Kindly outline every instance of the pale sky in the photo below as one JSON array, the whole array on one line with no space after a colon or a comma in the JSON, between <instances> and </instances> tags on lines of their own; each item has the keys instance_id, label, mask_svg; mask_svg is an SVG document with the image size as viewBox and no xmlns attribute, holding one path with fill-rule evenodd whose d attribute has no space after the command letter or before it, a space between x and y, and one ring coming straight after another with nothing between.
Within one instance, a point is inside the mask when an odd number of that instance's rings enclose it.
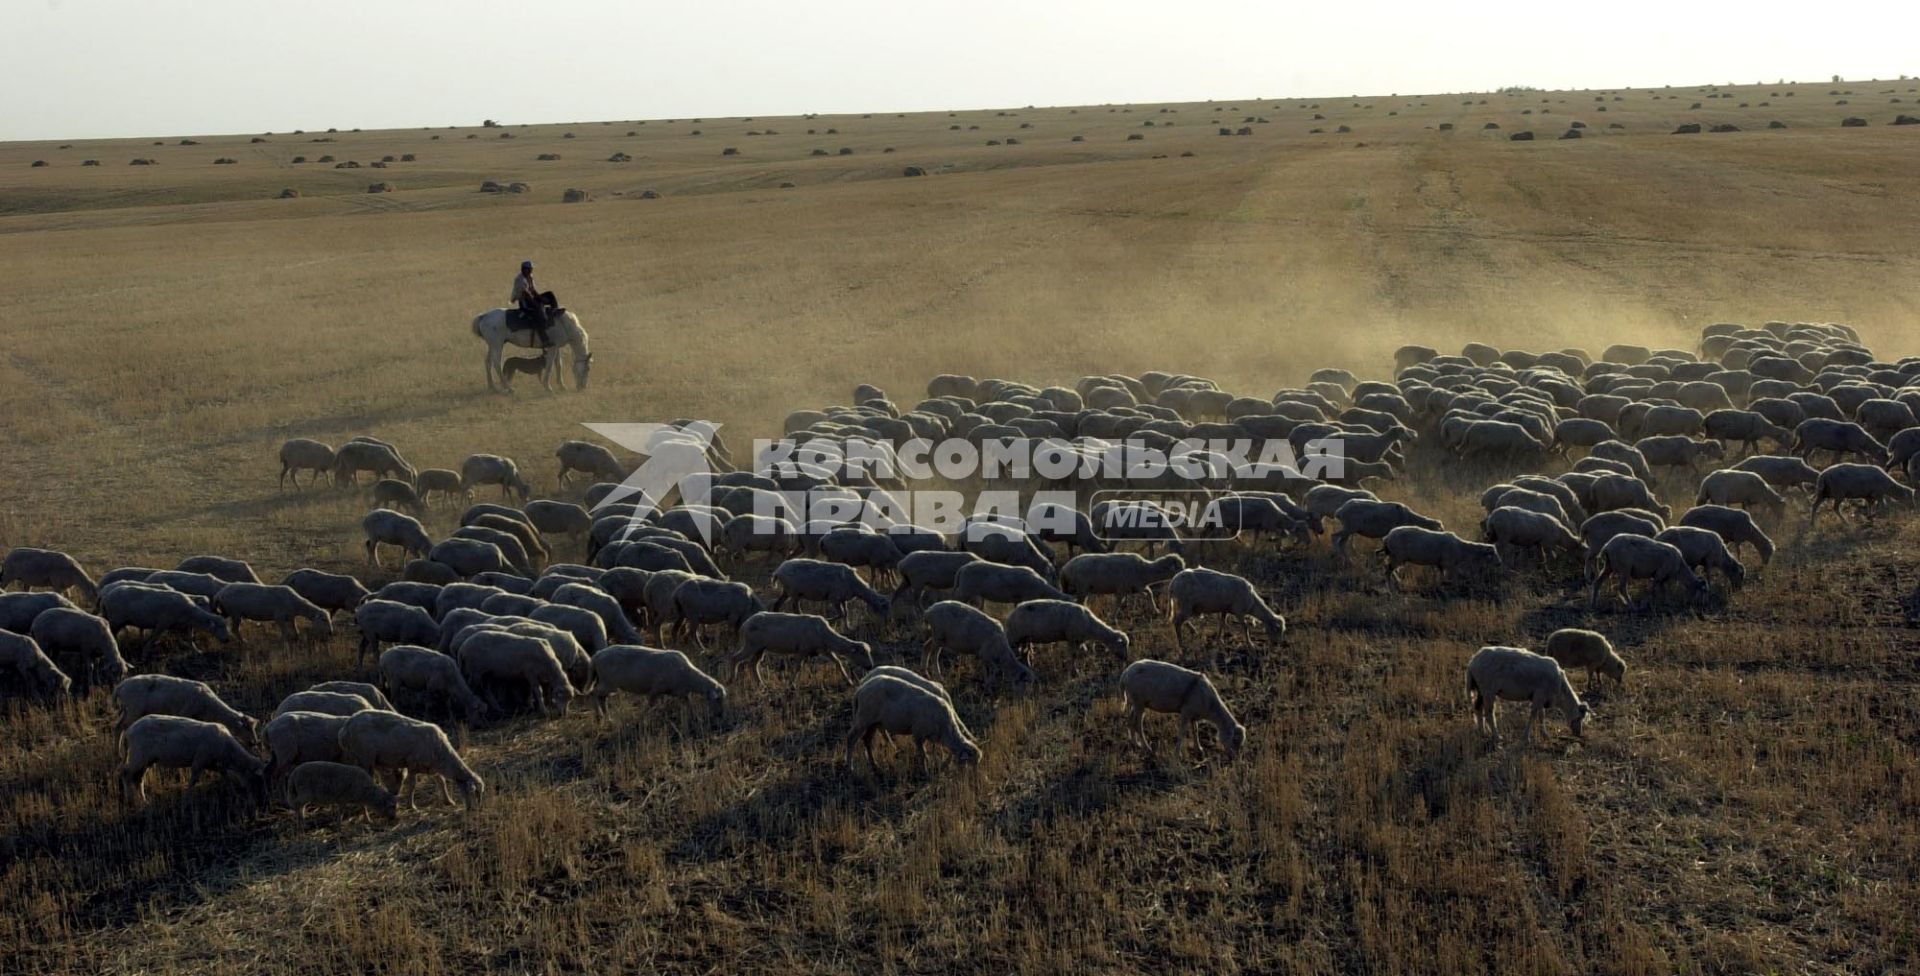
<instances>
[{"instance_id":1,"label":"pale sky","mask_svg":"<svg viewBox=\"0 0 1920 976\"><path fill-rule=\"evenodd\" d=\"M1898 17L1876 29L1865 5L1835 8L1805 3L1504 2L1411 4L1360 0L1302 5L1244 0L871 0L634 2L630 0L327 0L4 0L10 44L0 66L0 140L174 135L433 125L738 116L1472 91L1512 84L1569 88L1885 77L1920 73L1920 56Z\"/></svg>"}]
</instances>

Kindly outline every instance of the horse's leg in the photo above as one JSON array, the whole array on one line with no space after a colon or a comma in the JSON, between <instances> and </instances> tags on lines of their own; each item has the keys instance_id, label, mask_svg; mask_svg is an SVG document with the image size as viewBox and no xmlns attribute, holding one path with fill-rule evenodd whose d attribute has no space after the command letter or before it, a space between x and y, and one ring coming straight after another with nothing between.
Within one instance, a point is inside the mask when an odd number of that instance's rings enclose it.
<instances>
[{"instance_id":1,"label":"horse's leg","mask_svg":"<svg viewBox=\"0 0 1920 976\"><path fill-rule=\"evenodd\" d=\"M547 392L554 392L553 381L559 370L559 346L548 346L544 352L543 370L541 375L543 386Z\"/></svg>"},{"instance_id":2,"label":"horse's leg","mask_svg":"<svg viewBox=\"0 0 1920 976\"><path fill-rule=\"evenodd\" d=\"M496 373L500 375L501 384L506 384L506 378L501 370L502 344L489 339L487 353L484 361L487 383L490 392L499 392L499 387L495 382Z\"/></svg>"}]
</instances>

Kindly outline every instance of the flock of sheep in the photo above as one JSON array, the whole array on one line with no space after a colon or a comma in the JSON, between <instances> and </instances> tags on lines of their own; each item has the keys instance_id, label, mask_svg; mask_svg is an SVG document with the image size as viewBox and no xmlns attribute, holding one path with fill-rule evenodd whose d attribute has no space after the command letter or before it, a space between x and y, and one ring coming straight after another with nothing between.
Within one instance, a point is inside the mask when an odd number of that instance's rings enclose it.
<instances>
[{"instance_id":1,"label":"flock of sheep","mask_svg":"<svg viewBox=\"0 0 1920 976\"><path fill-rule=\"evenodd\" d=\"M169 570L125 567L95 577L63 552L18 547L0 565L0 608L0 688L44 699L111 687L126 796L141 800L149 767L222 772L304 814L318 804L392 816L427 775L476 804L486 789L436 721L480 722L518 713L560 716L583 694L604 721L614 692L674 701L725 720L731 683L762 682L764 661L830 663L853 689L845 761L880 732L942 746L964 765L981 753L944 684L943 651L970 660L989 697L1036 691L1035 648L1100 646L1113 655L1131 740L1146 748L1145 711L1175 714L1183 756L1207 724L1230 759L1247 736L1205 670L1131 655L1132 638L1094 610L1145 599L1184 655L1193 618L1220 619L1211 642L1286 642L1287 624L1253 581L1226 570L1251 548L1316 547L1332 522L1331 560L1351 561L1354 539L1377 539L1389 587L1405 565L1433 567L1445 585L1485 585L1524 569L1580 584L1593 605L1609 580L1622 598L1635 580L1705 596L1712 572L1737 589L1748 571L1736 553L1750 546L1763 566L1776 548L1765 530L1803 503L1814 520L1823 506L1911 507L1920 466L1920 360L1879 361L1847 326L1770 323L1762 328L1710 325L1696 350L1506 351L1471 343L1456 356L1405 346L1389 383L1330 368L1267 398L1236 396L1201 378L1163 373L1085 377L1070 389L943 374L909 409L863 385L850 404L790 414L785 436L817 448L809 461L736 465L725 443L683 420L659 436L702 453L714 472L666 507L621 494L627 467L601 446L570 440L557 450L562 493L576 472L596 479L578 501L538 499L514 460L477 453L456 470L414 468L394 445L362 436L335 448L303 438L282 446L280 478L355 487L369 473L374 507L361 522L368 566L378 573L383 546L406 554L398 578L373 590L354 577L303 567L268 585L240 560L198 555ZM853 443L883 455L914 438L1028 439L1083 453L1152 448L1180 457L1222 440L1284 442L1302 457L1338 441L1345 469L1310 478L1299 467L1207 464L1189 482L1217 518L1184 532L1172 520L1138 519L1166 483L1084 510L973 517L952 534L890 520L901 478L832 460ZM288 696L265 722L229 707L207 683L130 671L144 638L236 640L244 623L271 624L286 643L329 640L344 613L358 636L357 673ZM1529 703L1528 739L1551 708L1579 735L1588 712L1567 672L1624 682L1626 665L1602 633L1567 628L1549 635L1540 652L1490 645L1471 657L1465 678L1477 725L1497 739L1496 700ZM1364 486L1397 479L1413 444L1509 475L1480 495L1486 515L1471 538ZM870 629L919 635L918 669L876 662L872 644L848 635L859 606ZM466 505L453 532L435 541L421 520L442 499ZM771 578L762 590L729 575L765 563ZM1100 487L1096 475L1079 473L1065 487ZM472 500L476 489L498 489L502 503Z\"/></svg>"}]
</instances>

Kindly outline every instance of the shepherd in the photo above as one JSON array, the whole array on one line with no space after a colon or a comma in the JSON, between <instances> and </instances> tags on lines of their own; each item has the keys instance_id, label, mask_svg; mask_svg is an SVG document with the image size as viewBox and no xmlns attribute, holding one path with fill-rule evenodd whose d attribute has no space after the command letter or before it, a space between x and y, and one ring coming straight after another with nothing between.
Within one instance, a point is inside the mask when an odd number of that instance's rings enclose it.
<instances>
[{"instance_id":1,"label":"shepherd","mask_svg":"<svg viewBox=\"0 0 1920 976\"><path fill-rule=\"evenodd\" d=\"M545 360L541 373L542 385L551 392L560 376L559 365L562 346L569 350L576 390L587 389L592 358L588 335L575 314L557 304L552 293L538 291L533 282L531 261L524 261L515 280L511 306L489 310L475 317L472 324L474 334L486 341L488 347L484 364L490 392L514 392L502 368L503 347L508 344L543 350Z\"/></svg>"}]
</instances>

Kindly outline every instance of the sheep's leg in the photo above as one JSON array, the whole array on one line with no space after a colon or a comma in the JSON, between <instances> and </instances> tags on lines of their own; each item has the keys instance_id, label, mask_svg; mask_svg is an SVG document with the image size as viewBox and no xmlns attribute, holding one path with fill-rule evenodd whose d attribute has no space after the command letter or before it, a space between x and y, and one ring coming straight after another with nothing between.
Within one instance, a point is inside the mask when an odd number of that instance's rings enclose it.
<instances>
[{"instance_id":1,"label":"sheep's leg","mask_svg":"<svg viewBox=\"0 0 1920 976\"><path fill-rule=\"evenodd\" d=\"M938 679L943 677L939 659L941 649L935 639L930 638L924 644L921 662L923 671Z\"/></svg>"},{"instance_id":2,"label":"sheep's leg","mask_svg":"<svg viewBox=\"0 0 1920 976\"><path fill-rule=\"evenodd\" d=\"M1143 725L1144 711L1144 705L1139 701L1129 699L1126 720L1129 727L1129 741L1151 753L1152 747L1146 736Z\"/></svg>"},{"instance_id":3,"label":"sheep's leg","mask_svg":"<svg viewBox=\"0 0 1920 976\"><path fill-rule=\"evenodd\" d=\"M1534 742L1536 728L1541 724L1541 720L1544 713L1544 704L1536 699L1532 704L1526 729L1525 742L1530 745Z\"/></svg>"},{"instance_id":4,"label":"sheep's leg","mask_svg":"<svg viewBox=\"0 0 1920 976\"><path fill-rule=\"evenodd\" d=\"M447 780L447 778L444 774L438 776L439 785L445 804L449 806L455 805Z\"/></svg>"},{"instance_id":5,"label":"sheep's leg","mask_svg":"<svg viewBox=\"0 0 1920 976\"><path fill-rule=\"evenodd\" d=\"M828 654L849 685L854 685L855 683L849 672L843 659L837 654Z\"/></svg>"}]
</instances>

